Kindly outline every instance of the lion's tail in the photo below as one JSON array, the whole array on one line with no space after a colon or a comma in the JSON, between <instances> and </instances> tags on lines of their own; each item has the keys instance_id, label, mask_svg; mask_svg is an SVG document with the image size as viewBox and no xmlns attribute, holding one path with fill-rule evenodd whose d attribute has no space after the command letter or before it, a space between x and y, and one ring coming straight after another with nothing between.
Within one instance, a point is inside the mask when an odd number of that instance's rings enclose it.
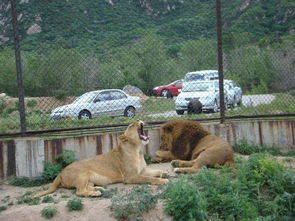
<instances>
[{"instance_id":1,"label":"lion's tail","mask_svg":"<svg viewBox=\"0 0 295 221\"><path fill-rule=\"evenodd\" d=\"M39 197L55 192L58 187L61 183L61 174L59 174L55 179L51 185L50 186L48 190L41 192L38 193L33 196L33 198Z\"/></svg>"}]
</instances>

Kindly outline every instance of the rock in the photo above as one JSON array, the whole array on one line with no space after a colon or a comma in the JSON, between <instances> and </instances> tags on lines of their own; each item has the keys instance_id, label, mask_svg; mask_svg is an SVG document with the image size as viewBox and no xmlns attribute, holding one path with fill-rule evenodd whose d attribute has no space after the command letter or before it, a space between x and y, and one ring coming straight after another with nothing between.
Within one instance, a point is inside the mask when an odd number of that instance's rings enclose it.
<instances>
[{"instance_id":1,"label":"rock","mask_svg":"<svg viewBox=\"0 0 295 221\"><path fill-rule=\"evenodd\" d=\"M0 96L0 98L6 98L8 96L4 93L1 93Z\"/></svg>"},{"instance_id":2,"label":"rock","mask_svg":"<svg viewBox=\"0 0 295 221\"><path fill-rule=\"evenodd\" d=\"M138 88L134 86L130 85L127 85L123 87L123 91L128 94L135 95L133 94L139 95L139 94L143 95L144 94L141 89Z\"/></svg>"}]
</instances>

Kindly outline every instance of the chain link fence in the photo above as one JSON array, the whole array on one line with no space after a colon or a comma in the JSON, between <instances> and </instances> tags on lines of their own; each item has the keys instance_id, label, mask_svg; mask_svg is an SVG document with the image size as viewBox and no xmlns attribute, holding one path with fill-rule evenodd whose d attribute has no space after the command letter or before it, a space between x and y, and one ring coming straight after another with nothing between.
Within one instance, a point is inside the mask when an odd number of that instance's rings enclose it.
<instances>
[{"instance_id":1,"label":"chain link fence","mask_svg":"<svg viewBox=\"0 0 295 221\"><path fill-rule=\"evenodd\" d=\"M74 1L65 6L65 1L17 1L18 21L18 28L20 39L25 111L25 123L27 131L39 131L66 128L78 128L108 126L128 123L137 118L150 123L173 119L220 119L220 97L215 26L215 2L207 3L208 8L203 8L208 15L208 20L202 21L201 16L198 24L192 19L180 19L173 23L164 18L165 13L173 13L172 6L161 14L148 25L145 19L157 10L149 11L149 7L138 7L139 11L136 15L130 1L99 1L93 5L87 3L80 5ZM242 116L258 116L295 115L295 41L292 37L262 38L257 43L247 34L232 32L224 28L223 33L224 101L226 118L238 118ZM18 97L18 84L16 70L10 1L6 0L0 3L0 48L0 134L20 132L20 103ZM130 11L129 17L124 17L123 10ZM202 30L201 34L196 33L195 29ZM103 7L101 14L96 12ZM181 10L192 10L192 8L184 8Z\"/></svg>"}]
</instances>

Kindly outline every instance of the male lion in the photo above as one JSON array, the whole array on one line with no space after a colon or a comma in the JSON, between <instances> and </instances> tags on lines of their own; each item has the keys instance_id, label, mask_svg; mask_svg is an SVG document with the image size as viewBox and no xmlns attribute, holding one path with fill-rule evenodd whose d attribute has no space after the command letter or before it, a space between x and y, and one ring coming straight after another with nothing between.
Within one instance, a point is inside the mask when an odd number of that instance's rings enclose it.
<instances>
[{"instance_id":1,"label":"male lion","mask_svg":"<svg viewBox=\"0 0 295 221\"><path fill-rule=\"evenodd\" d=\"M157 151L154 161L158 162L169 161L173 160L171 163L174 168L174 172L179 173L194 173L199 171L202 166L214 167L216 165L225 165L232 166L234 162L233 155L233 151L231 145L223 139L211 134L198 123L193 121L185 120L172 120L161 126L160 131L161 140L160 151Z\"/></svg>"},{"instance_id":2,"label":"male lion","mask_svg":"<svg viewBox=\"0 0 295 221\"><path fill-rule=\"evenodd\" d=\"M139 120L129 125L124 134L119 136L119 146L111 151L107 153L72 163L62 170L62 171L55 179L47 191L44 191L37 194L33 197L40 197L52 193L60 186L67 188L76 188L76 194L80 196L100 196L101 194L100 190L105 190L101 187L95 187L109 184L123 182L123 183L142 184L148 183L149 184L164 184L168 182L168 179L156 178L157 177L167 177L167 173L163 171L146 168L146 163L144 159L143 154L140 148L143 144L147 144L149 139L144 133L143 128L144 123Z\"/></svg>"}]
</instances>

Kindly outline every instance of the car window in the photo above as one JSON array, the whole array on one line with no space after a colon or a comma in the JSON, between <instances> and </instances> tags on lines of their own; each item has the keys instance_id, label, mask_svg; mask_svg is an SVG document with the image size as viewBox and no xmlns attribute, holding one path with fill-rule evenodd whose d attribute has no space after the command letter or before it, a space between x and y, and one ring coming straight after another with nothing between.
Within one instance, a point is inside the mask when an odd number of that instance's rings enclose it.
<instances>
[{"instance_id":1,"label":"car window","mask_svg":"<svg viewBox=\"0 0 295 221\"><path fill-rule=\"evenodd\" d=\"M111 94L111 96L113 100L122 99L126 98L127 96L123 93L119 91L112 91Z\"/></svg>"},{"instance_id":2,"label":"car window","mask_svg":"<svg viewBox=\"0 0 295 221\"><path fill-rule=\"evenodd\" d=\"M111 100L111 96L109 91L102 91L104 92L100 92L97 96L96 99L99 99L101 101Z\"/></svg>"},{"instance_id":3,"label":"car window","mask_svg":"<svg viewBox=\"0 0 295 221\"><path fill-rule=\"evenodd\" d=\"M181 86L182 85L182 81L180 80L181 81L176 81L175 84L177 86Z\"/></svg>"},{"instance_id":4,"label":"car window","mask_svg":"<svg viewBox=\"0 0 295 221\"><path fill-rule=\"evenodd\" d=\"M186 81L191 81L200 80L204 80L204 78L205 80L204 75L198 74L190 74L192 75L187 75L185 78Z\"/></svg>"}]
</instances>

